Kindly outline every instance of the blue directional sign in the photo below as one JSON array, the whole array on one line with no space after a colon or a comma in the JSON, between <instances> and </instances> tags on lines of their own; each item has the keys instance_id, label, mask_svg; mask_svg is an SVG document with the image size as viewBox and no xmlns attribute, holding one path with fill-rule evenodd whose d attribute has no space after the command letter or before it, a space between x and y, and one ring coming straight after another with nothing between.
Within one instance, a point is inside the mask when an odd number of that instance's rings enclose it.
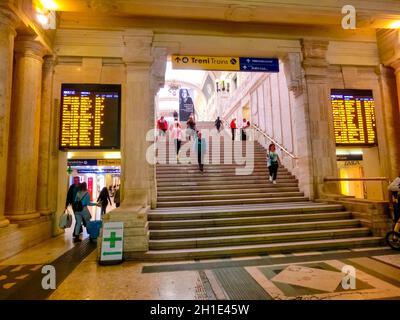
<instances>
[{"instance_id":1,"label":"blue directional sign","mask_svg":"<svg viewBox=\"0 0 400 320\"><path fill-rule=\"evenodd\" d=\"M240 69L241 71L254 72L279 72L279 60L276 58L266 58L244 57L240 57L239 59Z\"/></svg>"}]
</instances>

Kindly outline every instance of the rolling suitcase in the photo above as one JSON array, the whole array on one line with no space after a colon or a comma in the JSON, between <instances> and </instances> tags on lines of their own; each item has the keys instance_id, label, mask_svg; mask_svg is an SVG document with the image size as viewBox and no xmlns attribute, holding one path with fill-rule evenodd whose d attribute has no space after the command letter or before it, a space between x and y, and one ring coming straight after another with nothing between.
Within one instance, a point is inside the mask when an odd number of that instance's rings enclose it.
<instances>
[{"instance_id":1,"label":"rolling suitcase","mask_svg":"<svg viewBox=\"0 0 400 320\"><path fill-rule=\"evenodd\" d=\"M90 240L95 240L99 237L100 233L100 230L102 226L102 221L100 220L96 220L94 221L90 221L87 225L87 231L90 237Z\"/></svg>"}]
</instances>

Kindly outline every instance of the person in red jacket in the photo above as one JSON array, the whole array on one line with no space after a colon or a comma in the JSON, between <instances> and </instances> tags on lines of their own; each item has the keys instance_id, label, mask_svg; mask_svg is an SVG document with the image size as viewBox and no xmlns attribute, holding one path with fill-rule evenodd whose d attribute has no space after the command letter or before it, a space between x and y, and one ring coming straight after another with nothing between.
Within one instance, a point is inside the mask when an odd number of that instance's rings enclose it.
<instances>
[{"instance_id":1,"label":"person in red jacket","mask_svg":"<svg viewBox=\"0 0 400 320\"><path fill-rule=\"evenodd\" d=\"M235 118L231 121L230 126L232 133L232 139L234 142L235 138L235 134L237 127L236 122L236 118Z\"/></svg>"},{"instance_id":2,"label":"person in red jacket","mask_svg":"<svg viewBox=\"0 0 400 320\"><path fill-rule=\"evenodd\" d=\"M164 118L164 116L161 116L159 120L157 122L157 128L159 131L159 136L165 136L166 133L168 129L168 123Z\"/></svg>"}]
</instances>

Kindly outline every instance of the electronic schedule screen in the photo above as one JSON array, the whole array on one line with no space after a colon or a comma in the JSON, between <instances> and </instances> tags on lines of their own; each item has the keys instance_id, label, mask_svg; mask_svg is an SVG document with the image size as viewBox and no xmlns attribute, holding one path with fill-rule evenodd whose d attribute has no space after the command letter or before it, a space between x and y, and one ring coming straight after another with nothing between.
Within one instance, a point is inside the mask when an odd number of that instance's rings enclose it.
<instances>
[{"instance_id":1,"label":"electronic schedule screen","mask_svg":"<svg viewBox=\"0 0 400 320\"><path fill-rule=\"evenodd\" d=\"M119 85L85 84L62 84L61 101L60 138L59 145L60 149L120 149L120 132L121 86Z\"/></svg>"},{"instance_id":2,"label":"electronic schedule screen","mask_svg":"<svg viewBox=\"0 0 400 320\"><path fill-rule=\"evenodd\" d=\"M331 92L331 103L333 115L335 137L336 145L345 146L349 146L353 145L358 146L372 146L377 144L375 108L372 90L360 90L338 89L333 89Z\"/></svg>"}]
</instances>

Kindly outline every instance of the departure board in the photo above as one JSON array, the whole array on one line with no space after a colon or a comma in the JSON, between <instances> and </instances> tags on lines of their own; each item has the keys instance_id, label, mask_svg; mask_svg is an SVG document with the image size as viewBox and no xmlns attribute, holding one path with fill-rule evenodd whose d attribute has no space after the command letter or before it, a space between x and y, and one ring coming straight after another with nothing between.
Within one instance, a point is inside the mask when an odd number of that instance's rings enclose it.
<instances>
[{"instance_id":1,"label":"departure board","mask_svg":"<svg viewBox=\"0 0 400 320\"><path fill-rule=\"evenodd\" d=\"M336 145L344 145L371 146L377 144L375 108L372 90L359 90L335 89L331 91L331 103L332 107Z\"/></svg>"},{"instance_id":2,"label":"departure board","mask_svg":"<svg viewBox=\"0 0 400 320\"><path fill-rule=\"evenodd\" d=\"M61 101L60 142L60 149L120 149L120 127L121 85L79 84L62 84Z\"/></svg>"}]
</instances>

